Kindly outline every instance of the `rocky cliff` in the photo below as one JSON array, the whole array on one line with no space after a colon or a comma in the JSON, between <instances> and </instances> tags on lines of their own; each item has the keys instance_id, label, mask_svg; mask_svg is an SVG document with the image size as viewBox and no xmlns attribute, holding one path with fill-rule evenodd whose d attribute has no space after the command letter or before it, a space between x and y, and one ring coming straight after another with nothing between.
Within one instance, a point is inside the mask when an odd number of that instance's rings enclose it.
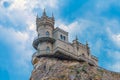
<instances>
[{"instance_id":1,"label":"rocky cliff","mask_svg":"<svg viewBox=\"0 0 120 80\"><path fill-rule=\"evenodd\" d=\"M33 62L34 67L34 71L33 69L32 74L30 80L120 80L120 74L118 73L116 73L105 70L104 69L89 65L88 63L84 62L73 61L67 60L62 60L54 58L48 58L42 57L44 58L35 58Z\"/></svg>"}]
</instances>

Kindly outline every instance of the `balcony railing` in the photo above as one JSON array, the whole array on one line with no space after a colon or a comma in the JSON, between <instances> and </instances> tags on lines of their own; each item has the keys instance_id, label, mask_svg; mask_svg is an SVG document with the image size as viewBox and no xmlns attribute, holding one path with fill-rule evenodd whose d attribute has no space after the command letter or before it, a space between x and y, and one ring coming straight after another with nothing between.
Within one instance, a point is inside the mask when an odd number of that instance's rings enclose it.
<instances>
[{"instance_id":1,"label":"balcony railing","mask_svg":"<svg viewBox=\"0 0 120 80\"><path fill-rule=\"evenodd\" d=\"M53 52L53 50L48 50L50 51L46 50L38 50L38 54L52 54Z\"/></svg>"},{"instance_id":2,"label":"balcony railing","mask_svg":"<svg viewBox=\"0 0 120 80\"><path fill-rule=\"evenodd\" d=\"M79 56L75 54L72 52L70 52L66 50L59 47L58 47L53 50L48 51L46 50L38 50L35 54L35 56L52 56L53 57L57 55L57 57L61 56L62 55L63 58L66 58L67 55L67 59L74 59L80 61L88 62L89 64L97 66L97 64L95 64L95 62L90 59L86 58L87 57L80 55L82 56ZM61 54L59 54L60 52Z\"/></svg>"},{"instance_id":3,"label":"balcony railing","mask_svg":"<svg viewBox=\"0 0 120 80\"><path fill-rule=\"evenodd\" d=\"M87 57L80 55L82 56L79 56L75 54L72 52L70 52L66 50L59 47L57 47L54 51L54 53L58 51L60 51L65 54L74 58L75 59L88 62L89 63L92 65L96 65L98 64L94 64L96 63L90 59L86 58Z\"/></svg>"},{"instance_id":4,"label":"balcony railing","mask_svg":"<svg viewBox=\"0 0 120 80\"><path fill-rule=\"evenodd\" d=\"M39 43L43 42L47 42L54 43L55 41L55 39L50 37L35 37L35 38L33 42L33 46L36 50L37 48Z\"/></svg>"},{"instance_id":5,"label":"balcony railing","mask_svg":"<svg viewBox=\"0 0 120 80\"><path fill-rule=\"evenodd\" d=\"M71 52L59 47L56 47L53 52L56 53L58 51L59 51L68 55L69 56L76 56L77 58L77 55L72 52Z\"/></svg>"},{"instance_id":6,"label":"balcony railing","mask_svg":"<svg viewBox=\"0 0 120 80\"><path fill-rule=\"evenodd\" d=\"M49 55L53 54L53 50L48 51L44 50L36 50L38 51L34 53L32 57L37 56L35 57L39 56L44 55Z\"/></svg>"},{"instance_id":7,"label":"balcony railing","mask_svg":"<svg viewBox=\"0 0 120 80\"><path fill-rule=\"evenodd\" d=\"M35 40L39 38L46 37L48 36L37 36L33 39Z\"/></svg>"}]
</instances>

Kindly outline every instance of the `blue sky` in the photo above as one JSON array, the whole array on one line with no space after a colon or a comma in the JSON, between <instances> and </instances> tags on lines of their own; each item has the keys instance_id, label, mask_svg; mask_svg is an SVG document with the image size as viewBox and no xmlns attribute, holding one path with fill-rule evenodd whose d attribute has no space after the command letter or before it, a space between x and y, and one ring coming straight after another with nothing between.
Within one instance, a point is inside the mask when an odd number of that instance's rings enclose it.
<instances>
[{"instance_id":1,"label":"blue sky","mask_svg":"<svg viewBox=\"0 0 120 80\"><path fill-rule=\"evenodd\" d=\"M42 13L44 8L45 8L48 16L51 16L52 11L53 12L55 17L55 26L62 28L69 32L69 40L70 42L74 39L77 34L79 41L85 44L87 40L91 49L91 53L99 58L99 66L112 71L120 72L120 1L118 0L65 0L14 0L0 0L0 80L27 80L30 78L31 72L33 68L31 62L31 57L35 50L32 46L32 42L34 38L36 35L36 28L35 23L36 15L37 13L40 17Z\"/></svg>"}]
</instances>

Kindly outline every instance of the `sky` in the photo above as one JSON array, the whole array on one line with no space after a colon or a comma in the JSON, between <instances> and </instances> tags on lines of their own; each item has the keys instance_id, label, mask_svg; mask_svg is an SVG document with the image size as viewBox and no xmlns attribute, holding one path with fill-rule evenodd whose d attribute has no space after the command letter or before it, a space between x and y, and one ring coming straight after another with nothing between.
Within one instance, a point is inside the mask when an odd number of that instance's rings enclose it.
<instances>
[{"instance_id":1,"label":"sky","mask_svg":"<svg viewBox=\"0 0 120 80\"><path fill-rule=\"evenodd\" d=\"M55 19L55 27L59 27L69 32L69 41L72 42L72 40L76 38L74 37L77 35L80 42L84 44L88 41L91 52L91 54L99 58L99 66L111 71L120 72L120 0L0 0L0 80L29 80L31 73L33 69L32 62L31 64L32 55L35 51L36 50L32 47L32 43L37 34L36 33L36 17L37 13L41 17L44 7L48 16L51 16L53 12Z\"/></svg>"}]
</instances>

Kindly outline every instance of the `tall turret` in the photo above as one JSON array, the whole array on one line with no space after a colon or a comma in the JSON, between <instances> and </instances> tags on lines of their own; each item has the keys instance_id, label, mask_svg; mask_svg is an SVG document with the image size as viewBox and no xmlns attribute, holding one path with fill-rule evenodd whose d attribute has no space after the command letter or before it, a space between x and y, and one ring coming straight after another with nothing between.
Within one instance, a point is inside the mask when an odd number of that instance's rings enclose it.
<instances>
[{"instance_id":1,"label":"tall turret","mask_svg":"<svg viewBox=\"0 0 120 80\"><path fill-rule=\"evenodd\" d=\"M44 53L49 52L53 50L53 46L52 45L55 41L53 38L54 23L54 19L52 15L52 17L48 17L45 11L45 8L42 15L40 18L37 14L36 21L36 30L38 35L33 42L33 47L39 52L37 53L42 53L40 52Z\"/></svg>"},{"instance_id":2,"label":"tall turret","mask_svg":"<svg viewBox=\"0 0 120 80\"><path fill-rule=\"evenodd\" d=\"M36 26L37 28L36 28L39 36L42 36L43 33L41 35L40 32L42 30L43 31L43 29L47 28L46 30L50 29L50 32L49 33L50 33L50 37L52 37L52 32L54 30L54 19L53 16L52 17L49 17L46 15L45 8L41 17L39 18L39 16L37 16L37 18L36 18ZM43 35L43 36L45 36Z\"/></svg>"},{"instance_id":3,"label":"tall turret","mask_svg":"<svg viewBox=\"0 0 120 80\"><path fill-rule=\"evenodd\" d=\"M73 47L76 54L77 56L78 54L78 47L79 45L78 38L77 35L75 40L73 40Z\"/></svg>"}]
</instances>

